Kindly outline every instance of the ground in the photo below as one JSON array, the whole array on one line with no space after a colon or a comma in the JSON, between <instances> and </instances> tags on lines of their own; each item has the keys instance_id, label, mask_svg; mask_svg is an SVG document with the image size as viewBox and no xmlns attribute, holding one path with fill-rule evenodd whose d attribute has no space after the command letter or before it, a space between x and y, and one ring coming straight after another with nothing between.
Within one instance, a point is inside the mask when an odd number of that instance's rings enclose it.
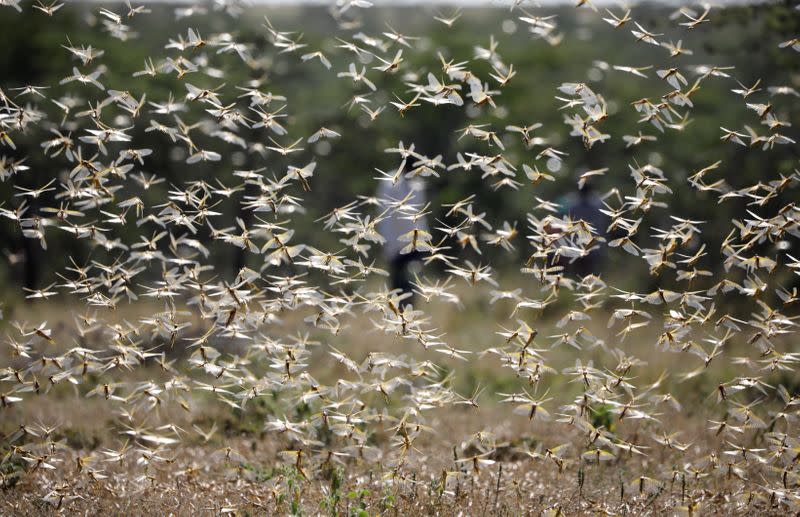
<instances>
[{"instance_id":1,"label":"ground","mask_svg":"<svg viewBox=\"0 0 800 517\"><path fill-rule=\"evenodd\" d=\"M761 472L737 470L735 461L724 471L726 442L710 428L709 420L725 420L715 399L714 379L733 374L728 363L712 362L701 374L685 377L694 356L662 352L654 347L657 326L624 338L602 327L591 329L607 343L585 351L562 345L548 351L549 365L560 372L577 359L609 365L611 342L649 360L635 371L638 387L663 378L663 392L673 394L681 406L663 405L653 415L656 420L616 419L595 409L591 421L642 447L600 463L581 457L581 452L593 449L592 437L568 425L565 406L581 391L581 383L564 375L544 376L549 398L546 413L531 419L512 413L499 396L525 387L511 369L505 368L486 349L503 343L495 334L497 322L507 320L509 305L480 306L485 294L464 290L462 311L436 302L428 307L434 320L444 322L443 330L469 359L449 358L376 331L364 332L371 320L362 315L336 335L314 335L356 359L378 350L416 359L434 358L448 370L442 374L465 399L478 392L473 403L434 407L420 415L427 428L398 462L395 421L375 424L369 437L370 453L353 457L318 454L311 464L299 465L284 452L302 448L288 433L265 431L265 422L274 416L293 416L278 395L254 400L243 411L220 404L213 396L191 395L186 408L174 403L156 404L145 418L133 419L120 405L110 405L102 396L86 397L93 379L47 386L41 394L3 409L0 427L7 439L22 425L41 423L52 426L50 460L55 470L13 459L12 448L6 447L0 505L1 513L19 515L44 513L159 514L193 514L468 515L514 515L610 513L696 514L719 513L781 514L780 497L771 498L760 484ZM114 380L134 383L148 380L166 382L179 372L194 380L197 373L184 367L189 353L176 344L166 357L173 358L176 370L169 374L151 360L135 370L112 373ZM313 352L308 367L319 383L330 385L349 374L320 344ZM58 316L58 306L41 305L36 311L49 318L57 342L73 332L71 321ZM662 429L680 429L679 441L690 446L684 451L655 445L652 438ZM364 394L362 400L401 415L403 399ZM170 425L177 443L148 443L147 432ZM302 314L291 314L280 324L287 335L302 328ZM557 335L556 322L539 319L540 336ZM747 429L755 445L764 443L764 429ZM151 313L151 307L132 307L127 319ZM331 434L322 446L333 452L342 440ZM733 357L747 345L734 342L726 352ZM294 407L296 420L311 407ZM544 453L563 444L569 445L550 457ZM597 316L592 321L605 322L609 318ZM31 308L20 306L16 316ZM715 460L724 467L708 467ZM123 461L116 454L127 451ZM24 435L15 445L25 444Z\"/></svg>"}]
</instances>

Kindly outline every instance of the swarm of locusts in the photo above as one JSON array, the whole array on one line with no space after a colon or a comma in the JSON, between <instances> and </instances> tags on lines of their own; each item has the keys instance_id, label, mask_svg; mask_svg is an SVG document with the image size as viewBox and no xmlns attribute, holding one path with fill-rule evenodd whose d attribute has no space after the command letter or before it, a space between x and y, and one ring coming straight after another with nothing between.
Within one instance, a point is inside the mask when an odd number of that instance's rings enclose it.
<instances>
[{"instance_id":1,"label":"swarm of locusts","mask_svg":"<svg viewBox=\"0 0 800 517\"><path fill-rule=\"evenodd\" d=\"M651 55L651 67L595 62L596 69L634 81L657 80L649 96L621 105L580 77L546 93L570 134L591 154L616 139L633 151L628 170L578 169L571 188L614 177L615 188L601 195L607 228L569 215L539 193L560 171L567 153L545 137L543 125L508 112L505 124L470 124L457 137L484 151L426 157L419 142L392 140L393 169L346 171L327 169L324 149L335 148L348 128L323 126L311 134L292 128L292 92L270 90L272 56L286 56L291 67L320 67L332 83L345 84L353 97L333 100L367 132L378 119L404 120L445 108L485 113L503 110L503 90L527 73L506 60L488 25L470 55L453 55L417 36L400 33L391 19L379 33L364 34L358 19L376 8L367 0L336 0L328 11L340 29L312 49L299 27L281 27L269 16L262 20L266 49L238 39L235 31L203 34L190 22L203 12L235 21L243 11L238 1L219 0L174 8L175 32L164 36L162 54L147 57L136 78L171 78L178 90L129 91L124 79L111 78L101 38L135 45L152 8L129 3L90 7L95 45L68 36L49 52L69 55L74 68L56 84L0 84L0 180L12 185L0 214L25 240L45 250L53 236L71 241L67 267L37 287L18 288L30 308L24 319L5 316L0 362L0 484L6 513L100 508L147 513L136 501L158 501L176 510L260 514L407 511L476 514L510 513L741 512L800 512L800 441L797 326L800 227L799 176L765 170L754 185L720 173L732 148L767 154L796 145L784 110L800 95L790 84L739 83L734 67L681 64L693 50L656 32L632 9L581 1L575 7ZM531 203L516 221L497 221L474 193L444 207L442 220L425 223L437 200L356 195L315 222L316 234L301 236L294 228L315 202L316 179L345 174L373 175L373 184L471 175L492 192L527 191ZM705 85L724 84L728 109L748 116L745 127L719 127L719 143L688 177L671 177L668 148L659 164L634 151L687 133ZM677 288L638 292L615 285L602 274L579 274L569 265L605 248L616 248ZM745 199L747 210L733 215L719 247L705 244L704 222L671 211L674 183L685 182L704 204ZM417 226L399 238L403 253L420 257L412 294L392 288L380 252L386 241L378 226L392 217ZM537 5L515 2L504 7L535 44L559 45L568 34ZM511 309L468 345L447 330L474 298ZM95 445L75 444L58 404L92 407L107 437ZM716 9L709 5L677 6L668 21L686 37L713 28ZM11 18L35 9L46 21L64 15L63 2L0 0L0 16ZM234 171L232 182L191 176L197 166L229 166L235 153L253 155L261 167ZM481 383L464 393L458 375L476 365L516 380L511 390ZM30 187L29 155L20 154L22 139L39 139L36 152L48 159L47 180ZM217 272L210 258L222 248L242 250L248 263L229 278ZM631 135L607 134L604 124L619 109L636 113L639 129ZM153 160L180 162L187 172L179 184L161 178ZM463 11L436 11L437 29L445 33L460 22ZM29 318L55 303L68 316L59 325ZM682 401L677 386L703 377L710 389ZM485 257L514 253L518 264L509 276ZM782 42L777 50L797 60L800 38ZM135 141L134 127L161 142L154 150ZM232 203L248 217L224 218L222 203ZM249 79L236 85L225 80L233 70L247 70ZM418 57L433 58L438 68L414 68ZM526 154L505 152L508 142L521 140ZM315 238L324 233L339 246L324 250ZM245 437L229 428L238 421L253 427ZM404 87L382 92L388 75ZM195 502L180 500L180 492L199 494ZM354 335L369 345L347 347Z\"/></svg>"}]
</instances>

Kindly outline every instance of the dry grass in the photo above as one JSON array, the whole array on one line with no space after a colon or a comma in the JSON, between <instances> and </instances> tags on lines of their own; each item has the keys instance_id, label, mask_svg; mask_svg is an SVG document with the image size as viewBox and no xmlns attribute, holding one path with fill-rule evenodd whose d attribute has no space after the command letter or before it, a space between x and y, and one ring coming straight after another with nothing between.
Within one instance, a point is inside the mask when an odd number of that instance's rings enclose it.
<instances>
[{"instance_id":1,"label":"dry grass","mask_svg":"<svg viewBox=\"0 0 800 517\"><path fill-rule=\"evenodd\" d=\"M446 367L455 390L468 395L480 387L489 387L477 406L446 406L422 414L431 431L415 442L402 469L383 461L390 456L392 432L390 424L371 428L370 443L384 453L371 461L352 458L328 465L320 457L302 473L277 453L298 445L288 437L262 430L269 416L296 416L280 397L252 402L244 411L233 410L209 396L192 394L188 411L173 402L156 407L146 421L150 425L172 422L186 434L182 443L164 449L152 460L144 447L121 462L104 462L103 477L94 479L78 468L77 458L116 448L125 441L134 449L143 442L127 437L125 421L102 397L85 398L86 385L56 385L50 392L4 410L0 431L11 435L20 423L43 422L59 425L51 437L59 445L57 470L6 468L6 487L0 491L0 508L5 514L73 513L186 515L232 513L243 515L285 514L376 515L514 515L608 513L690 513L720 513L780 513L759 490L758 472L748 472L749 482L735 475L687 477L685 466L710 453L722 454L721 443L708 428L708 419L723 416L709 399L715 391L711 379L731 376L729 361L712 363L706 373L688 381L668 375L664 388L684 403L682 410L664 409L657 418L682 431L679 440L693 444L686 454L655 446L649 437L652 427L641 421L608 422L616 434L632 443L650 443L646 455L622 454L612 461L598 464L574 459L575 451L559 467L555 461L531 459L524 451L544 450L567 442L578 448L589 439L572 426L556 422L559 405L569 403L582 387L563 375L545 376L539 391L549 389L554 399L548 405L551 421L529 420L497 402L496 392L513 392L524 385L490 355L480 356L486 348L502 344L482 341L496 329L494 322L508 317L505 305L482 307L479 302L487 294L464 289L464 313L435 302L426 308L456 345L475 353L468 362L444 358L407 340L369 330L369 317L361 316L335 336L325 335L325 340L359 361L372 352L406 353L418 360L433 358ZM688 355L640 350L656 340L651 329L628 336L624 342L597 324L590 329L611 344L633 350L649 361L634 372L641 386L670 371L687 371ZM348 372L328 356L326 347L316 348L307 369L323 386L348 376ZM580 351L562 345L551 352L552 366L558 370L571 365L577 357L606 364L608 352L602 347ZM59 307L45 304L32 310L49 317L57 342L67 342L72 333L70 320L59 318ZM155 364L112 375L127 382L167 379ZM457 463L453 460L478 453L477 433L493 443L492 464ZM373 407L397 411L404 401L367 393L362 400ZM280 332L287 336L303 328L300 312L285 317ZM558 332L545 315L537 321L542 337ZM153 309L132 306L131 312L115 316L132 321ZM219 429L206 443L192 429L196 424L201 430ZM173 357L186 357L179 344L169 352ZM749 442L759 444L763 432L755 429ZM727 353L734 355L744 344L733 341ZM334 450L337 438L331 437L327 445ZM228 446L235 454L226 460Z\"/></svg>"}]
</instances>

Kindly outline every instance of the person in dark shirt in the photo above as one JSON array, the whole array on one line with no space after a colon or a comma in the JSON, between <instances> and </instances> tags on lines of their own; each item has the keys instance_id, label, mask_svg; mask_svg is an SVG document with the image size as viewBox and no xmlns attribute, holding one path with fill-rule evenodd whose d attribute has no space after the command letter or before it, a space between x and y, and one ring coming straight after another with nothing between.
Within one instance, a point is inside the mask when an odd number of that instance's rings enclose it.
<instances>
[{"instance_id":1,"label":"person in dark shirt","mask_svg":"<svg viewBox=\"0 0 800 517\"><path fill-rule=\"evenodd\" d=\"M586 182L578 191L568 195L565 201L565 216L569 216L573 221L583 220L593 228L594 234L600 237L605 237L608 224L607 218L601 211L604 203L591 182ZM595 247L589 254L574 261L568 268L581 277L591 274L598 275L602 270L605 259L605 246L600 245Z\"/></svg>"}]
</instances>

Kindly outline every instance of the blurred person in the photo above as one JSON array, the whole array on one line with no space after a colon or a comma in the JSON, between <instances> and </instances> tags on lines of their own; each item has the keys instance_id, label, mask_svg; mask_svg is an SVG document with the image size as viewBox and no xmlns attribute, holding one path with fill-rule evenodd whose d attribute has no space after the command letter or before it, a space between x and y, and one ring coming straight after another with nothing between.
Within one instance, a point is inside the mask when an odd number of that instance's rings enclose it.
<instances>
[{"instance_id":1,"label":"blurred person","mask_svg":"<svg viewBox=\"0 0 800 517\"><path fill-rule=\"evenodd\" d=\"M415 222L411 217L404 217L404 212L395 210L388 213L386 217L378 222L378 231L386 240L383 249L383 254L389 268L391 289L399 289L404 293L411 295L407 300L413 304L413 288L411 284L412 273L420 269L421 252L417 251L402 253L403 248L407 246L407 242L401 240L400 237L416 229L429 232L427 220L425 216L418 217ZM376 196L380 199L388 203L409 198L406 204L420 210L424 208L425 200L424 183L418 179L407 179L403 173L394 183L387 181L380 182Z\"/></svg>"},{"instance_id":2,"label":"blurred person","mask_svg":"<svg viewBox=\"0 0 800 517\"><path fill-rule=\"evenodd\" d=\"M601 211L603 207L602 199L595 188L593 182L587 181L575 192L570 193L559 203L564 209L562 216L567 216L574 220L583 220L591 226L598 237L605 237L608 223L607 218ZM598 275L603 267L605 260L605 246L597 246L586 256L578 259L566 266L582 277L591 274Z\"/></svg>"}]
</instances>

